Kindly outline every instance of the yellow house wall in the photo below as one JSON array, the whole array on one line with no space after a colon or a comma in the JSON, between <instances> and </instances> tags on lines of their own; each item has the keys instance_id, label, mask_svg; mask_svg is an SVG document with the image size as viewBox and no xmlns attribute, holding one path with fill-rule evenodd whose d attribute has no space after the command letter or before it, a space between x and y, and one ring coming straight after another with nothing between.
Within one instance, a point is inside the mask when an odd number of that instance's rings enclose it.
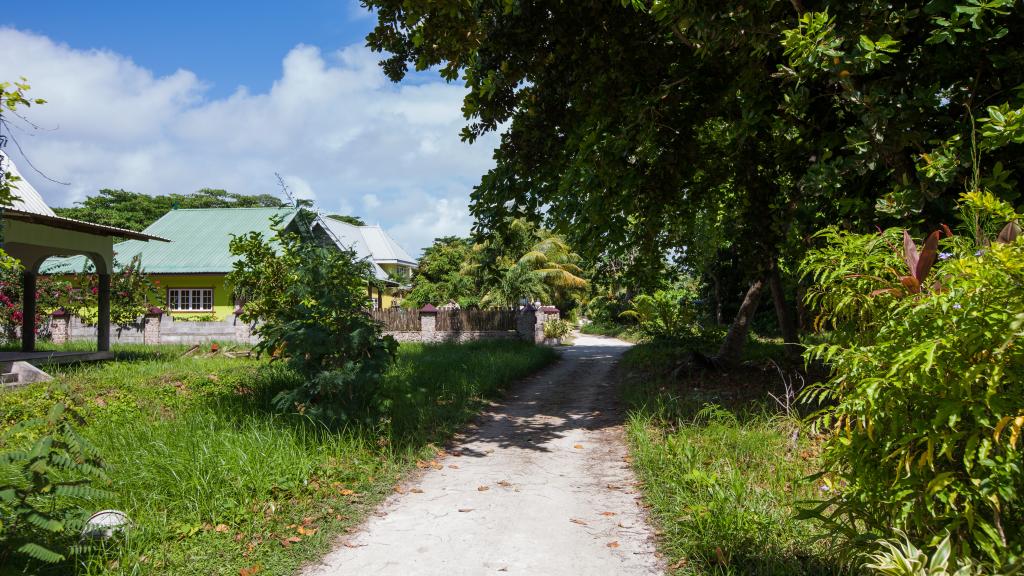
<instances>
[{"instance_id":1,"label":"yellow house wall","mask_svg":"<svg viewBox=\"0 0 1024 576\"><path fill-rule=\"evenodd\" d=\"M219 321L234 313L235 307L231 292L226 284L224 275L170 275L154 274L149 277L155 282L158 282L158 292L161 300L159 305L174 316L193 316L210 314L209 312L197 311L189 311L171 312L167 305L167 289L176 288L213 288L213 295L214 313Z\"/></svg>"},{"instance_id":2,"label":"yellow house wall","mask_svg":"<svg viewBox=\"0 0 1024 576\"><path fill-rule=\"evenodd\" d=\"M409 266L391 263L380 264L381 268L390 274L396 274L401 277L406 279L407 282L411 282L413 269ZM402 295L402 291L394 288L384 289L382 300L382 308L389 308L396 302L400 303L403 299Z\"/></svg>"}]
</instances>

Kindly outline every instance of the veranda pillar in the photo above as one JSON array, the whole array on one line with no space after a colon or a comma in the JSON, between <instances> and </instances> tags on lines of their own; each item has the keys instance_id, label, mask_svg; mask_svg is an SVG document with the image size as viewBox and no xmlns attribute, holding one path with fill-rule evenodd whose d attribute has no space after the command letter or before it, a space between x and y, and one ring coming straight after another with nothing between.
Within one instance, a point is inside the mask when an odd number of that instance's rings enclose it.
<instances>
[{"instance_id":1,"label":"veranda pillar","mask_svg":"<svg viewBox=\"0 0 1024 576\"><path fill-rule=\"evenodd\" d=\"M97 346L97 350L101 352L109 351L110 347L110 286L111 280L109 274L99 274L98 301Z\"/></svg>"},{"instance_id":2,"label":"veranda pillar","mask_svg":"<svg viewBox=\"0 0 1024 576\"><path fill-rule=\"evenodd\" d=\"M37 276L35 272L26 270L22 276L22 305L23 310L22 335L22 352L35 352L36 330L36 302Z\"/></svg>"}]
</instances>

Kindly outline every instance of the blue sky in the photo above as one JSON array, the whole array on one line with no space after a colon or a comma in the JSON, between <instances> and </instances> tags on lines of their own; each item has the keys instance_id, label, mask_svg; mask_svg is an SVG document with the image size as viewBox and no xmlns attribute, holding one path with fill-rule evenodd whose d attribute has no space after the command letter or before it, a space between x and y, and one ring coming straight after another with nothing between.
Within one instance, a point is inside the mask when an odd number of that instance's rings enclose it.
<instances>
[{"instance_id":1,"label":"blue sky","mask_svg":"<svg viewBox=\"0 0 1024 576\"><path fill-rule=\"evenodd\" d=\"M22 166L22 172L52 206L70 205L103 188L119 188L152 194L187 193L206 186L250 194L278 192L275 173L280 173L296 195L313 199L322 210L358 215L385 228L414 255L438 236L468 233L473 221L468 211L469 192L491 166L497 136L487 136L471 146L460 141L462 84L444 84L436 74L423 73L397 86L382 75L377 55L365 48L365 36L376 20L355 1L251 2L83 2L38 0L7 5L0 19L0 80L28 77L33 95L49 102L27 112L37 129L23 123L11 131L27 157L10 144L6 150L20 166L30 160L47 178Z\"/></svg>"},{"instance_id":2,"label":"blue sky","mask_svg":"<svg viewBox=\"0 0 1024 576\"><path fill-rule=\"evenodd\" d=\"M280 62L295 45L302 43L328 50L363 42L376 21L370 12L352 0L304 0L297 2L190 0L167 2L93 0L36 0L6 4L2 18L5 24L53 38L79 49L106 49L125 55L159 75L171 74L181 68L190 70L209 84L208 97L226 97L240 85L255 91L267 91L280 72Z\"/></svg>"}]
</instances>

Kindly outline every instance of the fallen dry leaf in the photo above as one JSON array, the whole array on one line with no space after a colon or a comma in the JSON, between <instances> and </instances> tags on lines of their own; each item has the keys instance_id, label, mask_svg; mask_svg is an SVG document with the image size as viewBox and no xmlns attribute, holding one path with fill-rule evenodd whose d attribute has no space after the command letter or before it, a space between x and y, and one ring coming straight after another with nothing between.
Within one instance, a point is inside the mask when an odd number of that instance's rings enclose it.
<instances>
[{"instance_id":1,"label":"fallen dry leaf","mask_svg":"<svg viewBox=\"0 0 1024 576\"><path fill-rule=\"evenodd\" d=\"M457 510L459 511L457 512L464 513L473 511L473 508L461 508Z\"/></svg>"},{"instance_id":2,"label":"fallen dry leaf","mask_svg":"<svg viewBox=\"0 0 1024 576\"><path fill-rule=\"evenodd\" d=\"M355 494L354 490L348 489L341 489L340 491L339 489L339 494L343 496L347 496Z\"/></svg>"},{"instance_id":3,"label":"fallen dry leaf","mask_svg":"<svg viewBox=\"0 0 1024 576\"><path fill-rule=\"evenodd\" d=\"M345 541L344 546L350 548L357 548L365 546L366 545L360 544L355 544L350 542L346 542Z\"/></svg>"},{"instance_id":4,"label":"fallen dry leaf","mask_svg":"<svg viewBox=\"0 0 1024 576\"><path fill-rule=\"evenodd\" d=\"M727 559L726 559L721 547L716 546L715 551L716 556L720 564L724 566L728 565Z\"/></svg>"},{"instance_id":5,"label":"fallen dry leaf","mask_svg":"<svg viewBox=\"0 0 1024 576\"><path fill-rule=\"evenodd\" d=\"M256 564L245 568L241 568L239 571L239 576L254 576L262 571L262 567L260 564Z\"/></svg>"},{"instance_id":6,"label":"fallen dry leaf","mask_svg":"<svg viewBox=\"0 0 1024 576\"><path fill-rule=\"evenodd\" d=\"M615 516L617 513L609 511L604 511L606 512L601 512L600 515L608 517L613 516Z\"/></svg>"},{"instance_id":7,"label":"fallen dry leaf","mask_svg":"<svg viewBox=\"0 0 1024 576\"><path fill-rule=\"evenodd\" d=\"M298 534L302 535L307 536L315 535L318 529L316 528L306 528L300 525L296 530Z\"/></svg>"},{"instance_id":8,"label":"fallen dry leaf","mask_svg":"<svg viewBox=\"0 0 1024 576\"><path fill-rule=\"evenodd\" d=\"M682 569L688 564L688 560L686 558L682 558L677 562L669 566L669 569L676 570Z\"/></svg>"},{"instance_id":9,"label":"fallen dry leaf","mask_svg":"<svg viewBox=\"0 0 1024 576\"><path fill-rule=\"evenodd\" d=\"M280 544L285 548L289 548L294 543L302 542L302 538L298 536L292 536L287 538L280 540Z\"/></svg>"},{"instance_id":10,"label":"fallen dry leaf","mask_svg":"<svg viewBox=\"0 0 1024 576\"><path fill-rule=\"evenodd\" d=\"M619 542L617 541L613 541L611 542L610 542L606 545L607 547L615 549L615 548L619 548Z\"/></svg>"},{"instance_id":11,"label":"fallen dry leaf","mask_svg":"<svg viewBox=\"0 0 1024 576\"><path fill-rule=\"evenodd\" d=\"M497 483L497 484L503 487L511 487L512 483L506 480L502 480Z\"/></svg>"},{"instance_id":12,"label":"fallen dry leaf","mask_svg":"<svg viewBox=\"0 0 1024 576\"><path fill-rule=\"evenodd\" d=\"M225 524L219 524L215 527L215 531L219 533L223 533L228 531L229 527Z\"/></svg>"},{"instance_id":13,"label":"fallen dry leaf","mask_svg":"<svg viewBox=\"0 0 1024 576\"><path fill-rule=\"evenodd\" d=\"M430 467L436 470L439 470L443 468L443 465L436 461L432 461L429 463Z\"/></svg>"},{"instance_id":14,"label":"fallen dry leaf","mask_svg":"<svg viewBox=\"0 0 1024 576\"><path fill-rule=\"evenodd\" d=\"M480 485L482 486L478 486L477 490L482 492L490 489L489 486L485 485Z\"/></svg>"},{"instance_id":15,"label":"fallen dry leaf","mask_svg":"<svg viewBox=\"0 0 1024 576\"><path fill-rule=\"evenodd\" d=\"M419 494L423 493L423 490L419 488L413 488L409 490L409 492Z\"/></svg>"},{"instance_id":16,"label":"fallen dry leaf","mask_svg":"<svg viewBox=\"0 0 1024 576\"><path fill-rule=\"evenodd\" d=\"M571 522L581 525L585 525L583 526L589 525L584 521L580 519L575 518L571 518L570 521Z\"/></svg>"},{"instance_id":17,"label":"fallen dry leaf","mask_svg":"<svg viewBox=\"0 0 1024 576\"><path fill-rule=\"evenodd\" d=\"M574 447L576 449L583 449L583 445L581 444L575 444Z\"/></svg>"},{"instance_id":18,"label":"fallen dry leaf","mask_svg":"<svg viewBox=\"0 0 1024 576\"><path fill-rule=\"evenodd\" d=\"M454 464L450 464L448 467L452 469L458 469L459 467L458 465Z\"/></svg>"}]
</instances>

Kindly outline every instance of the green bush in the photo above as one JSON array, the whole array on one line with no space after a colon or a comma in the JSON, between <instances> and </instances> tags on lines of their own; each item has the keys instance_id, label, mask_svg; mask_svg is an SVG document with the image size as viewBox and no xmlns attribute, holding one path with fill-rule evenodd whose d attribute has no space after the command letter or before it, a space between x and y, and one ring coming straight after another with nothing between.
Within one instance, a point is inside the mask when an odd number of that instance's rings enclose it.
<instances>
[{"instance_id":1,"label":"green bush","mask_svg":"<svg viewBox=\"0 0 1024 576\"><path fill-rule=\"evenodd\" d=\"M683 291L658 291L651 295L639 295L633 299L631 309L621 313L620 317L635 321L637 333L652 339L673 340L685 340L697 336L700 332L697 310L690 298L690 293Z\"/></svg>"},{"instance_id":2,"label":"green bush","mask_svg":"<svg viewBox=\"0 0 1024 576\"><path fill-rule=\"evenodd\" d=\"M255 330L261 339L255 350L283 360L303 378L298 386L280 392L274 400L280 410L292 410L328 421L376 418L380 412L379 381L394 357L398 344L391 336L382 336L380 326L366 312L366 282L372 276L369 264L350 250L337 250L333 244L323 245L309 233L308 212L299 211L299 235L279 229L273 244L257 232L234 238L229 246L233 255L240 256L228 278L236 294L245 301L242 316L245 321L260 321Z\"/></svg>"},{"instance_id":3,"label":"green bush","mask_svg":"<svg viewBox=\"0 0 1024 576\"><path fill-rule=\"evenodd\" d=\"M892 230L879 237L828 232L829 245L809 257L804 268L818 283L810 300L835 329L830 341L810 348L806 357L830 364L832 377L807 389L805 397L829 406L816 415L818 426L830 433L823 450L824 481L832 497L803 512L826 520L835 531L861 541L888 536L893 529L905 530L912 540L935 546L938 534L949 533L954 545L998 569L1024 552L1024 473L1020 437L1024 416L1024 242L1014 238L1015 224L1003 226L1000 241L989 242L983 225L977 239L932 235L920 253L912 241L903 243L903 267L887 239L898 237ZM963 206L973 230L999 207L989 194L965 195ZM1003 205L997 212L1004 218L1016 216Z\"/></svg>"},{"instance_id":4,"label":"green bush","mask_svg":"<svg viewBox=\"0 0 1024 576\"><path fill-rule=\"evenodd\" d=\"M559 319L551 320L544 323L543 330L545 338L560 339L568 335L572 330L572 325L567 321Z\"/></svg>"},{"instance_id":5,"label":"green bush","mask_svg":"<svg viewBox=\"0 0 1024 576\"><path fill-rule=\"evenodd\" d=\"M108 482L98 451L73 429L73 423L79 416L63 399L53 404L45 417L24 419L0 434L0 564L6 563L8 554L13 551L46 563L54 563L65 559L67 555L81 551L81 546L69 544L84 525L89 514L79 506L83 500L103 497L106 493L90 484Z\"/></svg>"}]
</instances>

